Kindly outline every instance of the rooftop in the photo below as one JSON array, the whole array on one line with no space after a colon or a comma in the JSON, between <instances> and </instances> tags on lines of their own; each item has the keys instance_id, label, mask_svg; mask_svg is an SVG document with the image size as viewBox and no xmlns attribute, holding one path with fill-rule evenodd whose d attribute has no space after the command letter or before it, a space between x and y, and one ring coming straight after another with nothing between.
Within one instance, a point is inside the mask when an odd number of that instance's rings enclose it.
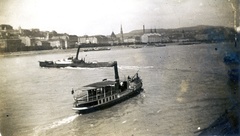
<instances>
[{"instance_id":1,"label":"rooftop","mask_svg":"<svg viewBox=\"0 0 240 136\"><path fill-rule=\"evenodd\" d=\"M107 81L103 81L94 83L84 86L85 87L92 87L99 88L108 86L112 86L115 85L115 81L111 81L105 80Z\"/></svg>"}]
</instances>

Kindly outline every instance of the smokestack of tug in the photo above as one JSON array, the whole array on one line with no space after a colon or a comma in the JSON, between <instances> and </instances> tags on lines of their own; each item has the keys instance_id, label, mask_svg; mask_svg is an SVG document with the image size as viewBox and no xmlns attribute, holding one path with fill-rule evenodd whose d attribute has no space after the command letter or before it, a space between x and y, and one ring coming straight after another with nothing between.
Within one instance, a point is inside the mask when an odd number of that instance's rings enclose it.
<instances>
[{"instance_id":1,"label":"smokestack of tug","mask_svg":"<svg viewBox=\"0 0 240 136\"><path fill-rule=\"evenodd\" d=\"M76 58L74 59L78 60L78 57L80 49L80 44L77 51Z\"/></svg>"},{"instance_id":2,"label":"smokestack of tug","mask_svg":"<svg viewBox=\"0 0 240 136\"><path fill-rule=\"evenodd\" d=\"M119 77L118 72L117 61L114 61L113 65L114 67L115 76L115 80L119 85Z\"/></svg>"}]
</instances>

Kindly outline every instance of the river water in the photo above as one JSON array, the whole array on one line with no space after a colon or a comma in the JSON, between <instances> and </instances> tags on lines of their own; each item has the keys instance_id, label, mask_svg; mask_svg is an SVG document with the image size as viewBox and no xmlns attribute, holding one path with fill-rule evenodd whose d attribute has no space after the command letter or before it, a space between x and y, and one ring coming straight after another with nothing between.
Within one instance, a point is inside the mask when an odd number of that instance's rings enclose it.
<instances>
[{"instance_id":1,"label":"river water","mask_svg":"<svg viewBox=\"0 0 240 136\"><path fill-rule=\"evenodd\" d=\"M80 57L86 57L86 61L118 61L119 76L123 79L139 70L139 75L143 80L144 92L133 98L107 109L83 115L78 115L71 109L73 101L71 93L72 88L77 88L95 82L100 81L105 78L110 79L114 79L114 73L113 68L64 68L60 69L50 68L41 68L38 64L38 60L55 60L65 58L71 55L75 56L76 49L71 52L48 54L40 54L20 56L4 57L0 58L0 135L5 136L67 136L148 136L171 135L196 135L195 131L206 127L219 117L231 104L231 100L228 86L227 69L223 62L223 57L226 52L229 45L225 44L200 44L196 45L187 45L181 46L175 45L171 45L164 47L148 47L133 49L134 48L121 47L108 51L86 52L80 52Z\"/></svg>"}]
</instances>

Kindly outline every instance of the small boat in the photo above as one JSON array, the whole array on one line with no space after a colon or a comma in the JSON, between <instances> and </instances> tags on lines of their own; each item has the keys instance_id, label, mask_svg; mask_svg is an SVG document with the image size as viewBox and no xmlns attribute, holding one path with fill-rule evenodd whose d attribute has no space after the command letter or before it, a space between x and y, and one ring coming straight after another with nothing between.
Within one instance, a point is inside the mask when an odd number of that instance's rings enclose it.
<instances>
[{"instance_id":1,"label":"small boat","mask_svg":"<svg viewBox=\"0 0 240 136\"><path fill-rule=\"evenodd\" d=\"M147 46L151 46L160 47L165 47L167 45L160 43L147 43Z\"/></svg>"},{"instance_id":2,"label":"small boat","mask_svg":"<svg viewBox=\"0 0 240 136\"><path fill-rule=\"evenodd\" d=\"M111 50L111 48L107 47L109 48L94 48L86 49L82 50L85 52L92 51L100 51L107 50Z\"/></svg>"},{"instance_id":3,"label":"small boat","mask_svg":"<svg viewBox=\"0 0 240 136\"><path fill-rule=\"evenodd\" d=\"M201 44L201 42L196 42L192 41L194 42L186 41L182 41L184 42L179 42L178 45L190 45L197 44Z\"/></svg>"},{"instance_id":4,"label":"small boat","mask_svg":"<svg viewBox=\"0 0 240 136\"><path fill-rule=\"evenodd\" d=\"M139 78L138 73L131 77L128 76L127 80L121 81L119 79L117 66L117 62L115 60L114 65L115 77L115 81L110 81L105 79L102 81L90 84L77 89L73 89L72 92L74 100L73 107L72 109L77 111L79 113L87 113L106 108L116 104L139 94L143 89L142 86L142 81L140 77Z\"/></svg>"},{"instance_id":5,"label":"small boat","mask_svg":"<svg viewBox=\"0 0 240 136\"><path fill-rule=\"evenodd\" d=\"M158 43L153 46L157 47L165 47L167 45Z\"/></svg>"},{"instance_id":6,"label":"small boat","mask_svg":"<svg viewBox=\"0 0 240 136\"><path fill-rule=\"evenodd\" d=\"M84 59L78 59L79 51L80 51L80 47L79 45L76 56L75 58L71 57L70 57L66 59L54 61L39 61L39 66L42 67L56 68L69 67L86 67L90 68L101 67L111 67L113 66L113 62L86 62L84 57Z\"/></svg>"}]
</instances>

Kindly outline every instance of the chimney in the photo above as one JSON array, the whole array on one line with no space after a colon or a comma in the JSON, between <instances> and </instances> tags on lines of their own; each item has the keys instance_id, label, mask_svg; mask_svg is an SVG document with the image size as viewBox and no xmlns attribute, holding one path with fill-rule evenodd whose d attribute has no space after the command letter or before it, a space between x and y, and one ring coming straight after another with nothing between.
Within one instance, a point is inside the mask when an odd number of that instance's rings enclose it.
<instances>
[{"instance_id":1,"label":"chimney","mask_svg":"<svg viewBox=\"0 0 240 136\"><path fill-rule=\"evenodd\" d=\"M49 32L47 32L46 40L49 40Z\"/></svg>"},{"instance_id":2,"label":"chimney","mask_svg":"<svg viewBox=\"0 0 240 136\"><path fill-rule=\"evenodd\" d=\"M145 25L143 25L143 34L145 34Z\"/></svg>"}]
</instances>

